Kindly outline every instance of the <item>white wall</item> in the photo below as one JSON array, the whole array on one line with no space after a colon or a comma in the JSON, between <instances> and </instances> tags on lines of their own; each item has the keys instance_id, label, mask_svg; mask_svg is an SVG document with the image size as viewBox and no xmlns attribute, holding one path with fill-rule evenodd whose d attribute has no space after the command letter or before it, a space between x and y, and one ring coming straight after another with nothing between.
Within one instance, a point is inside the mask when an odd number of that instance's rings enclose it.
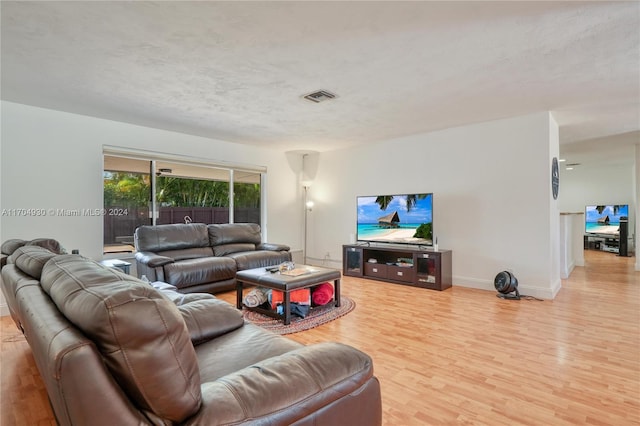
<instances>
[{"instance_id":1,"label":"white wall","mask_svg":"<svg viewBox=\"0 0 640 426\"><path fill-rule=\"evenodd\" d=\"M551 190L548 191L549 209L549 217L547 234L549 238L550 281L554 295L559 291L561 284L560 257L560 217L559 200L560 196L558 193L558 199L554 200ZM548 136L548 152L547 163L548 167L547 174L548 178L547 189L551 188L551 173L553 158L559 158L559 130L558 125L554 118L549 113Z\"/></svg>"},{"instance_id":2,"label":"white wall","mask_svg":"<svg viewBox=\"0 0 640 426\"><path fill-rule=\"evenodd\" d=\"M560 275L563 280L569 277L575 266L584 266L584 261L583 248L584 242L583 238L584 234L584 219L582 213L562 213L560 216L560 241L561 245L560 260Z\"/></svg>"},{"instance_id":3,"label":"white wall","mask_svg":"<svg viewBox=\"0 0 640 426\"><path fill-rule=\"evenodd\" d=\"M634 167L635 175L634 186L635 192L635 196L632 209L630 206L630 210L633 210L637 214L640 207L640 144L635 145L635 163ZM636 238L634 239L636 248L638 245L637 239L640 235L640 220L635 220L635 234ZM638 256L638 250L635 248L636 256L635 270L640 272L640 256ZM634 229L631 221L628 229Z\"/></svg>"},{"instance_id":4,"label":"white wall","mask_svg":"<svg viewBox=\"0 0 640 426\"><path fill-rule=\"evenodd\" d=\"M635 196L634 174L635 170L633 165L622 166L618 165L602 165L598 166L579 166L568 172L561 166L560 175L560 209L564 212L585 212L585 205L604 204L630 204L630 221L634 220L635 214L632 207Z\"/></svg>"},{"instance_id":5,"label":"white wall","mask_svg":"<svg viewBox=\"0 0 640 426\"><path fill-rule=\"evenodd\" d=\"M557 126L548 112L461 127L318 155L314 182L309 194L316 204L309 216L309 257L319 263L329 254L328 266L341 267L341 247L355 231L356 215L355 196L387 193L434 192L434 230L441 248L453 249L454 284L493 290L493 279L498 272L509 268L519 278L521 292L539 297L553 298L560 287L558 258L559 210L551 197L550 182L551 158L557 154ZM237 163L260 165L268 167L268 240L288 244L296 251L302 247L302 202L300 156L193 136L11 103L2 102L1 208L60 208L77 209L102 207L102 146L108 145L155 151ZM100 258L102 253L102 217L21 217L3 216L0 221L0 239L50 237L60 240L67 249L77 248L88 257Z\"/></svg>"},{"instance_id":6,"label":"white wall","mask_svg":"<svg viewBox=\"0 0 640 426\"><path fill-rule=\"evenodd\" d=\"M494 290L493 281L497 273L506 269L512 270L520 282L521 293L552 299L560 288L559 267L559 210L551 195L551 158L558 153L557 126L547 112L461 127L321 154L317 174L309 193L315 204L309 219L309 256L320 263L329 251L332 266L341 267L341 245L347 243L356 226L356 195L434 192L434 232L441 248L453 250L453 284Z\"/></svg>"},{"instance_id":7,"label":"white wall","mask_svg":"<svg viewBox=\"0 0 640 426\"><path fill-rule=\"evenodd\" d=\"M0 209L100 209L103 205L103 145L119 146L228 162L263 166L267 166L268 220L268 241L287 244L294 248L301 248L301 212L299 184L301 157L294 158L281 152L100 119L6 102L2 102ZM102 258L103 217L19 216L3 215L0 220L0 241L15 238L29 239L47 237L58 239L68 251L78 248L83 255L96 259Z\"/></svg>"},{"instance_id":8,"label":"white wall","mask_svg":"<svg viewBox=\"0 0 640 426\"><path fill-rule=\"evenodd\" d=\"M104 145L119 146L235 163L267 166L268 220L268 237L270 241L288 244L300 248L300 215L290 213L299 211L299 170L294 170L295 165L290 165L285 154L281 152L133 125L11 103L2 102L2 209L23 208L64 209L101 208L103 204L102 150ZM89 257L98 258L102 257L102 217L47 217L2 216L1 220L0 239L48 237L59 239L68 250L76 248Z\"/></svg>"}]
</instances>

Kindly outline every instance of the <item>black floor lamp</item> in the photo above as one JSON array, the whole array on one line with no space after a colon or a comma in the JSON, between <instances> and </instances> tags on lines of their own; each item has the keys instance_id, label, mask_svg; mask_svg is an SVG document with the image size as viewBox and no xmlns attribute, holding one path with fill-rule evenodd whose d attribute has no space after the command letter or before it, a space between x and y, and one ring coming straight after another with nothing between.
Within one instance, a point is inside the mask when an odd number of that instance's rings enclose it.
<instances>
[{"instance_id":1,"label":"black floor lamp","mask_svg":"<svg viewBox=\"0 0 640 426\"><path fill-rule=\"evenodd\" d=\"M307 265L307 245L308 223L308 214L312 209L314 204L313 201L308 199L308 190L310 183L304 182L304 201L305 205L304 222L304 249L303 258L304 258L303 263Z\"/></svg>"}]
</instances>

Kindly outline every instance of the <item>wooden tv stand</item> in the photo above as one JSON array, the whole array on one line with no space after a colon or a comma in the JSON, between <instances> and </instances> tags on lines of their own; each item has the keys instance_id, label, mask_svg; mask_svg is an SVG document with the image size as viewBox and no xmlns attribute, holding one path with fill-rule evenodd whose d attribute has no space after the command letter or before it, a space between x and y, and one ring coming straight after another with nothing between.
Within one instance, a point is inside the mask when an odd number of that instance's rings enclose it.
<instances>
[{"instance_id":1,"label":"wooden tv stand","mask_svg":"<svg viewBox=\"0 0 640 426\"><path fill-rule=\"evenodd\" d=\"M391 246L343 245L343 275L385 281L393 283L408 285L437 290L443 290L452 287L452 250L415 249Z\"/></svg>"}]
</instances>

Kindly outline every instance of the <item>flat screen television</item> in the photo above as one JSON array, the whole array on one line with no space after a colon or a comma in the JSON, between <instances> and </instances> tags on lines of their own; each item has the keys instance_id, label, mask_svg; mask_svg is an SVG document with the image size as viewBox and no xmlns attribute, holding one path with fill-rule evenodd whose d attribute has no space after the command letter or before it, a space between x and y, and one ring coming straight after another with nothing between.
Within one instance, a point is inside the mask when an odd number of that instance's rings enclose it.
<instances>
[{"instance_id":1,"label":"flat screen television","mask_svg":"<svg viewBox=\"0 0 640 426\"><path fill-rule=\"evenodd\" d=\"M368 196L357 196L357 240L364 242L389 243L423 245L433 246L433 193L421 193L417 194L403 194Z\"/></svg>"},{"instance_id":2,"label":"flat screen television","mask_svg":"<svg viewBox=\"0 0 640 426\"><path fill-rule=\"evenodd\" d=\"M628 205L590 205L585 208L585 233L606 234L619 234L620 218L623 217L628 217Z\"/></svg>"}]
</instances>

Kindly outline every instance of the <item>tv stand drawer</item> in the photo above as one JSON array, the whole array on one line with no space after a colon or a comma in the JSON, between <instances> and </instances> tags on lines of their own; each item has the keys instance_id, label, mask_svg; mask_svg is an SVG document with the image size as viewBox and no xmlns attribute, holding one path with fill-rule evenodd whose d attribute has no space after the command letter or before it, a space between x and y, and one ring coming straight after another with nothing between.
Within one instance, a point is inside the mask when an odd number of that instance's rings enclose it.
<instances>
[{"instance_id":1,"label":"tv stand drawer","mask_svg":"<svg viewBox=\"0 0 640 426\"><path fill-rule=\"evenodd\" d=\"M415 278L415 272L413 266L409 267L393 266L388 266L387 278L399 281L413 283Z\"/></svg>"},{"instance_id":2,"label":"tv stand drawer","mask_svg":"<svg viewBox=\"0 0 640 426\"><path fill-rule=\"evenodd\" d=\"M384 264L374 263L370 263L366 262L365 265L365 276L369 276L379 278L388 278L388 265Z\"/></svg>"}]
</instances>

